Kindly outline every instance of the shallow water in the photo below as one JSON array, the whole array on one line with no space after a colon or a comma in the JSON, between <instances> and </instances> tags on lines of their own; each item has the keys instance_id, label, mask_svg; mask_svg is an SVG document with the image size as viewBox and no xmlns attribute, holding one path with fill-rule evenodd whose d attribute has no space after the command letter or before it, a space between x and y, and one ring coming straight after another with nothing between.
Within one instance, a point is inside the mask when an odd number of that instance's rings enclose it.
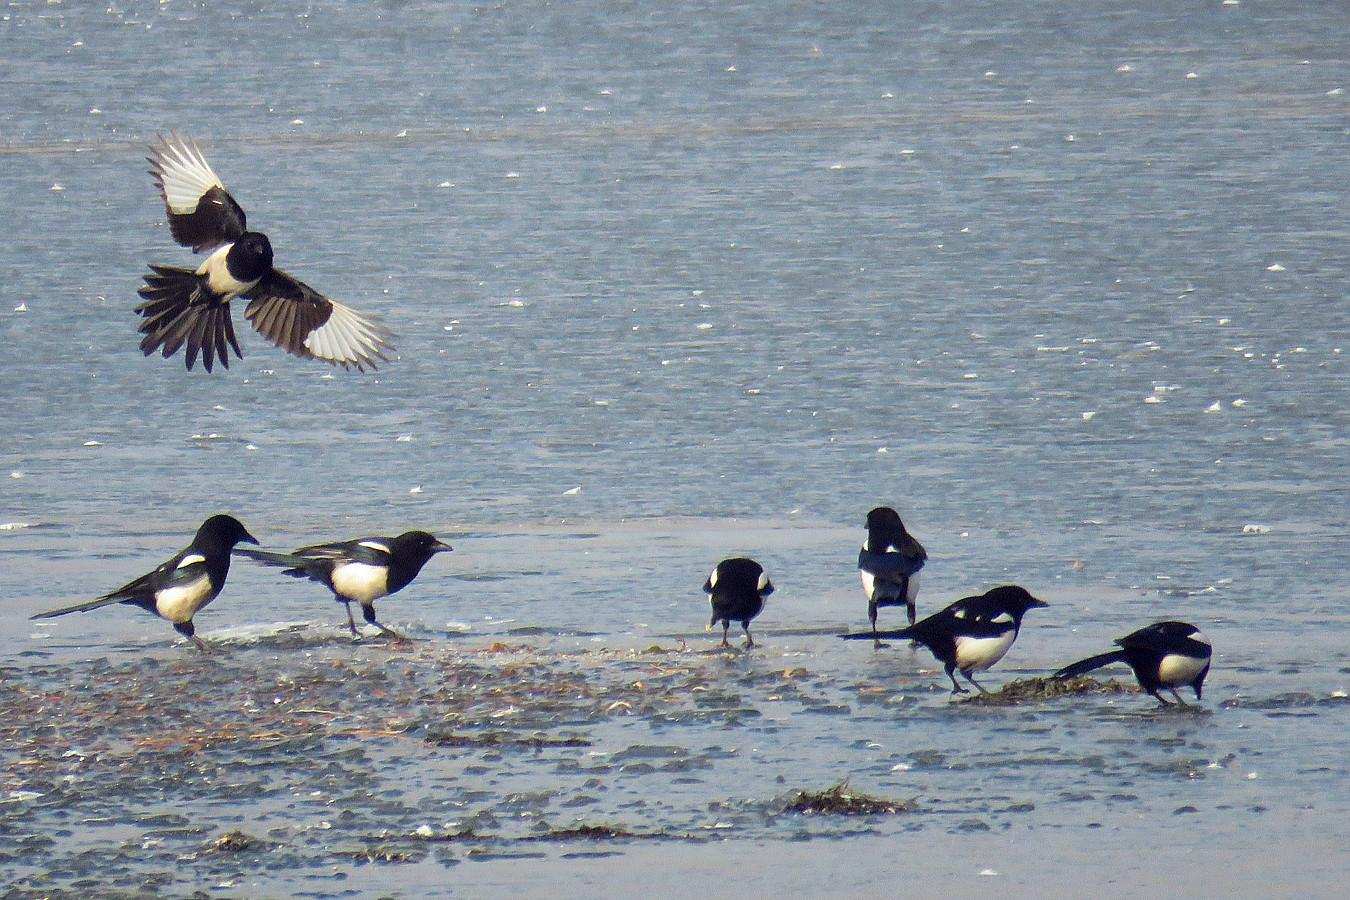
<instances>
[{"instance_id":1,"label":"shallow water","mask_svg":"<svg viewBox=\"0 0 1350 900\"><path fill-rule=\"evenodd\" d=\"M0 246L0 587L14 615L1 643L5 885L13 891L79 889L94 874L118 888L288 893L642 887L641 876L726 858L725 891L768 877L803 890L890 890L897 869L971 892L1057 893L1068 879L1119 893L1144 884L1319 894L1345 876L1346 593L1346 99L1350 30L1335 3L1276 10L1265 4L969 4L868 13L846 7L347 4L174 3L13 4L0 11L0 191L10 235ZM384 319L399 334L397 362L366 378L294 360L241 332L246 359L212 376L135 352L134 291L146 261L187 263L169 239L142 159L147 138L170 127L194 135L290 272ZM1013 580L1047 600L988 683L1043 673L1158 617L1196 621L1216 643L1216 663L1199 710L1161 713L1140 696L1071 698L1003 711L951 703L928 656L834 640L866 619L853 567L863 514L878 502L894 503L929 550L922 609ZM224 594L197 621L227 652L205 660L172 643L168 627L129 609L30 624L31 613L110 589L167 558L215 510L232 510L269 546L430 527L456 546L380 612L416 643L348 642L324 593L239 561ZM762 560L777 585L750 655L711 653L700 583L719 557L745 553ZM915 813L865 820L781 816L783 797L843 780L865 792L919 802ZM597 841L523 840L578 825L612 825L642 837ZM260 852L215 855L200 848L234 828L273 843Z\"/></svg>"}]
</instances>

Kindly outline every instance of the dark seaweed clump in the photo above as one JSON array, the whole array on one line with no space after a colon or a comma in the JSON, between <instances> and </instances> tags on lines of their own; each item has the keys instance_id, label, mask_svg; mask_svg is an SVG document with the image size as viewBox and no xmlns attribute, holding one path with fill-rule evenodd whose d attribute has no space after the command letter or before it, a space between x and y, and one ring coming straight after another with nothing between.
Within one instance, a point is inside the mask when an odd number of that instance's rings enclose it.
<instances>
[{"instance_id":1,"label":"dark seaweed clump","mask_svg":"<svg viewBox=\"0 0 1350 900\"><path fill-rule=\"evenodd\" d=\"M991 706L1009 706L1068 696L1099 694L1120 694L1134 692L1134 687L1115 680L1101 681L1090 676L1081 676L1063 679L1033 677L1015 680L1006 684L998 691L986 694L979 694L969 698L966 702L976 705Z\"/></svg>"},{"instance_id":2,"label":"dark seaweed clump","mask_svg":"<svg viewBox=\"0 0 1350 900\"><path fill-rule=\"evenodd\" d=\"M783 813L810 815L844 815L855 816L888 815L914 811L918 804L912 800L894 800L869 796L849 790L847 780L821 791L800 790L789 799L783 809Z\"/></svg>"}]
</instances>

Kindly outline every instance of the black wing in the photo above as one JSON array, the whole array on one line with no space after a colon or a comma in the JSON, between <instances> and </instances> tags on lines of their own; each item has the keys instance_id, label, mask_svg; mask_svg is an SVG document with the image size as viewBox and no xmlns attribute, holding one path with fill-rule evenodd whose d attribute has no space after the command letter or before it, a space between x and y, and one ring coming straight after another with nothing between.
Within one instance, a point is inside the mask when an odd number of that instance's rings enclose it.
<instances>
[{"instance_id":1,"label":"black wing","mask_svg":"<svg viewBox=\"0 0 1350 900\"><path fill-rule=\"evenodd\" d=\"M374 320L345 305L326 297L281 270L274 269L245 295L250 301L244 314L257 331L277 346L294 355L323 361L360 371L377 368L377 360L387 362L392 334Z\"/></svg>"},{"instance_id":2,"label":"black wing","mask_svg":"<svg viewBox=\"0 0 1350 900\"><path fill-rule=\"evenodd\" d=\"M376 566L389 566L391 559L391 539L384 537L368 537L354 540L309 546L297 549L291 555L297 557L313 559L328 559L336 561L360 563Z\"/></svg>"},{"instance_id":3,"label":"black wing","mask_svg":"<svg viewBox=\"0 0 1350 900\"><path fill-rule=\"evenodd\" d=\"M246 215L208 164L195 142L172 133L168 139L161 137L150 149L151 174L165 204L171 232L177 242L198 252L212 249L235 240L246 231Z\"/></svg>"}]
</instances>

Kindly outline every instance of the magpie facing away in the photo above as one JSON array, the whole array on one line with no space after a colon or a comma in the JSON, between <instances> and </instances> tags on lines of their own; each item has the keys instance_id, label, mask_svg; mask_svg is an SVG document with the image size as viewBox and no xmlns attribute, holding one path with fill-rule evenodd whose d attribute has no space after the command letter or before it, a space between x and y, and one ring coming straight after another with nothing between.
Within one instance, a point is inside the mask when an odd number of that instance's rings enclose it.
<instances>
[{"instance_id":1,"label":"magpie facing away","mask_svg":"<svg viewBox=\"0 0 1350 900\"><path fill-rule=\"evenodd\" d=\"M719 562L703 586L703 590L710 595L712 617L708 627L710 631L720 620L724 631L721 647L729 647L728 634L730 620L740 621L746 634L745 648L754 646L748 623L762 612L767 597L774 592L774 587L760 564L748 558L731 558Z\"/></svg>"},{"instance_id":2,"label":"magpie facing away","mask_svg":"<svg viewBox=\"0 0 1350 900\"><path fill-rule=\"evenodd\" d=\"M191 544L159 567L122 587L97 599L37 614L32 619L50 618L76 612L84 612L117 603L135 605L171 622L176 631L189 639L201 650L208 650L210 646L196 635L192 619L195 613L215 599L224 586L230 565L230 552L238 542L259 543L238 520L228 515L215 515L205 521L198 530Z\"/></svg>"},{"instance_id":3,"label":"magpie facing away","mask_svg":"<svg viewBox=\"0 0 1350 900\"><path fill-rule=\"evenodd\" d=\"M336 600L346 606L351 634L360 636L349 606L354 601L361 606L365 621L391 637L403 637L375 620L374 601L399 591L414 580L428 560L437 553L451 551L452 547L424 531L413 530L395 537L368 537L299 548L290 554L258 550L241 549L236 552L267 565L285 567L284 575L320 582L332 591Z\"/></svg>"},{"instance_id":4,"label":"magpie facing away","mask_svg":"<svg viewBox=\"0 0 1350 900\"><path fill-rule=\"evenodd\" d=\"M890 507L877 507L869 512L866 520L867 536L859 553L858 566L863 587L868 599L868 612L876 647L883 646L877 634L876 621L879 607L906 605L909 624L915 624L919 571L925 564L928 555L922 545L908 533L898 513Z\"/></svg>"},{"instance_id":5,"label":"magpie facing away","mask_svg":"<svg viewBox=\"0 0 1350 900\"><path fill-rule=\"evenodd\" d=\"M982 595L963 598L912 626L897 631L881 632L880 637L908 638L923 644L942 662L953 685L953 694L969 692L956 681L953 672L957 670L982 693L988 693L973 677L973 673L988 670L1004 656L1018 635L1022 619L1028 610L1049 606L1020 587L1010 585L993 588ZM864 632L841 635L844 639L868 639L874 635Z\"/></svg>"},{"instance_id":6,"label":"magpie facing away","mask_svg":"<svg viewBox=\"0 0 1350 900\"><path fill-rule=\"evenodd\" d=\"M268 340L292 354L362 371L388 359L391 333L369 317L323 295L273 266L273 251L267 235L246 229L246 215L208 164L194 141L171 134L150 147L151 174L165 204L173 239L196 252L212 251L196 270L153 264L139 293L144 301L134 309L142 316L140 349L146 357L160 348L166 359L186 345L186 369L191 370L200 353L207 373L212 370L214 356L228 369L228 345L242 359L228 304L239 296L249 301L243 316Z\"/></svg>"},{"instance_id":7,"label":"magpie facing away","mask_svg":"<svg viewBox=\"0 0 1350 900\"><path fill-rule=\"evenodd\" d=\"M1149 625L1115 641L1120 649L1090 657L1060 669L1052 677L1059 679L1071 678L1112 663L1125 662L1131 667L1141 688L1165 705L1170 705L1158 692L1163 689L1169 690L1179 703L1185 705L1177 691L1180 687L1191 686L1198 701L1201 697L1202 684L1210 668L1212 648L1208 639L1192 624L1176 621L1165 621Z\"/></svg>"}]
</instances>

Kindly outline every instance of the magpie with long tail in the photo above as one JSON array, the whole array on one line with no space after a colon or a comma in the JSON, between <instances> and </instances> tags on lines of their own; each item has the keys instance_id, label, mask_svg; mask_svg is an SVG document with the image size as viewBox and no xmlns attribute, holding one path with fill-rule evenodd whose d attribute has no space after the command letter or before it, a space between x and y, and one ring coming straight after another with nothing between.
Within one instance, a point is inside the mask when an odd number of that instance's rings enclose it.
<instances>
[{"instance_id":1,"label":"magpie with long tail","mask_svg":"<svg viewBox=\"0 0 1350 900\"><path fill-rule=\"evenodd\" d=\"M1130 666L1141 688L1164 705L1170 705L1160 694L1160 690L1169 690L1179 704L1186 705L1176 690L1188 686L1193 689L1197 700L1201 699L1203 682L1210 668L1212 653L1211 643L1196 626L1181 621L1164 621L1149 625L1115 641L1119 649L1096 655L1062 668L1051 676L1057 679L1071 678L1110 664L1123 662Z\"/></svg>"},{"instance_id":2,"label":"magpie with long tail","mask_svg":"<svg viewBox=\"0 0 1350 900\"><path fill-rule=\"evenodd\" d=\"M166 208L171 234L180 245L211 254L195 269L153 264L138 293L144 301L134 309L140 316L141 350L146 357L159 350L166 359L185 347L186 368L191 371L199 355L208 373L216 359L228 369L230 348L242 359L229 304L238 297L248 301L243 316L270 342L294 355L363 371L389 359L391 333L373 319L318 292L273 265L273 250L267 234L248 230L245 212L224 186L194 141L172 134L150 147L151 172Z\"/></svg>"},{"instance_id":3,"label":"magpie with long tail","mask_svg":"<svg viewBox=\"0 0 1350 900\"><path fill-rule=\"evenodd\" d=\"M126 604L139 607L170 622L178 633L189 639L201 650L210 650L209 645L195 634L193 619L196 613L216 598L223 588L229 571L231 550L240 542L259 543L238 520L228 515L214 515L204 522L189 545L162 565L118 589L93 600L36 614L31 619L45 619L77 612L86 612L114 604Z\"/></svg>"},{"instance_id":4,"label":"magpie with long tail","mask_svg":"<svg viewBox=\"0 0 1350 900\"><path fill-rule=\"evenodd\" d=\"M956 681L954 671L958 671L983 694L988 692L973 677L974 673L988 670L1004 656L1017 638L1023 617L1031 609L1049 606L1021 587L1009 585L993 588L982 595L963 598L912 626L901 630L881 632L880 637L914 640L928 648L943 665L953 685L953 694L969 692ZM861 632L841 635L845 639L872 639L874 633Z\"/></svg>"},{"instance_id":5,"label":"magpie with long tail","mask_svg":"<svg viewBox=\"0 0 1350 900\"><path fill-rule=\"evenodd\" d=\"M739 621L745 633L745 648L752 648L754 644L748 624L763 611L766 598L774 592L774 586L760 564L748 558L731 558L719 562L705 582L702 590L710 596L712 617L708 627L709 631L720 621L724 630L721 647L729 647L728 634L731 621Z\"/></svg>"},{"instance_id":6,"label":"magpie with long tail","mask_svg":"<svg viewBox=\"0 0 1350 900\"><path fill-rule=\"evenodd\" d=\"M375 601L401 590L414 580L428 561L436 554L451 551L452 547L425 531L413 530L394 537L367 537L299 548L288 554L262 550L238 549L237 553L266 565L284 567L283 574L297 578L304 578L325 585L346 608L351 635L360 636L350 607L353 602L360 605L365 621L387 635L398 639L403 637L377 621L374 606Z\"/></svg>"},{"instance_id":7,"label":"magpie with long tail","mask_svg":"<svg viewBox=\"0 0 1350 900\"><path fill-rule=\"evenodd\" d=\"M919 584L918 574L927 560L926 550L906 529L898 513L890 507L877 507L869 512L866 519L867 536L859 552L858 567L863 587L868 599L868 612L876 648L883 646L877 634L878 607L906 605L909 625L916 622L916 602Z\"/></svg>"}]
</instances>

